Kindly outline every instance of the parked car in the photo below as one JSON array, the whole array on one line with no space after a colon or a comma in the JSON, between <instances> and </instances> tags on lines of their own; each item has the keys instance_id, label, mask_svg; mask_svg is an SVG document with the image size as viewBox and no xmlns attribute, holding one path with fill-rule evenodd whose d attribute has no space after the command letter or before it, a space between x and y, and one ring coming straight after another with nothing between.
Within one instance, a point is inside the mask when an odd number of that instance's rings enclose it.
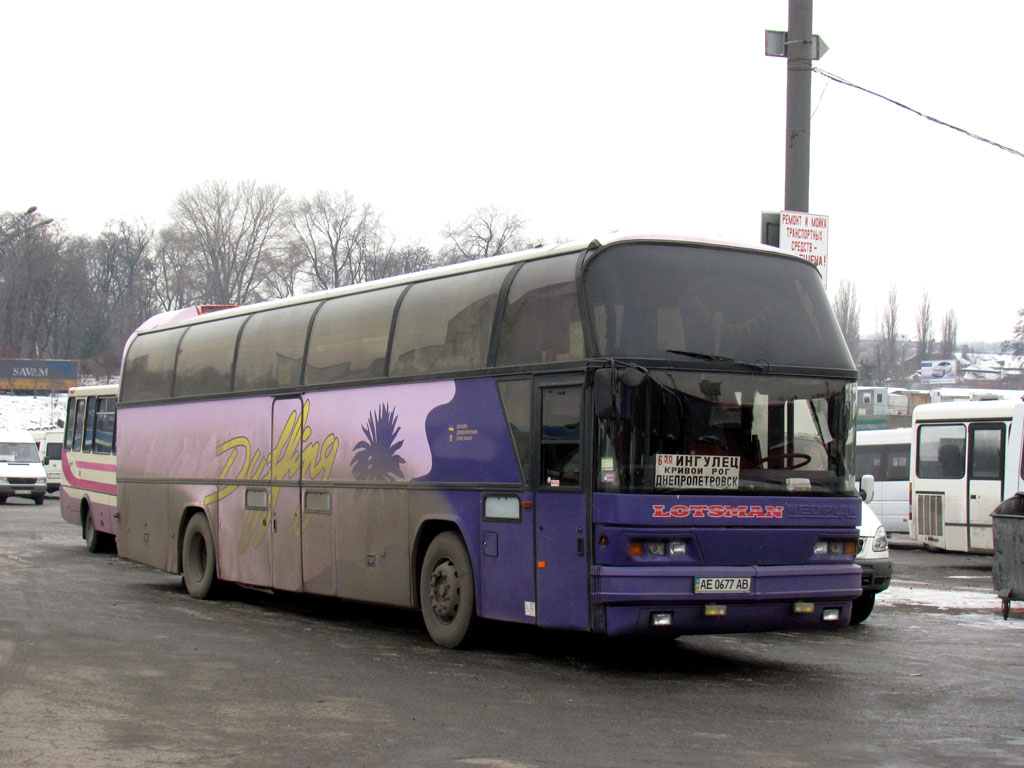
<instances>
[{"instance_id":1,"label":"parked car","mask_svg":"<svg viewBox=\"0 0 1024 768\"><path fill-rule=\"evenodd\" d=\"M38 504L42 504L46 491L47 482L45 472L40 461L38 449L30 433L24 430L0 430L0 503L6 502L7 498L14 495L29 496Z\"/></svg>"},{"instance_id":2,"label":"parked car","mask_svg":"<svg viewBox=\"0 0 1024 768\"><path fill-rule=\"evenodd\" d=\"M862 594L853 601L851 624L859 624L868 618L873 609L876 595L888 588L894 570L889 555L887 532L868 504L862 502L862 514L857 555L855 561L862 569Z\"/></svg>"}]
</instances>

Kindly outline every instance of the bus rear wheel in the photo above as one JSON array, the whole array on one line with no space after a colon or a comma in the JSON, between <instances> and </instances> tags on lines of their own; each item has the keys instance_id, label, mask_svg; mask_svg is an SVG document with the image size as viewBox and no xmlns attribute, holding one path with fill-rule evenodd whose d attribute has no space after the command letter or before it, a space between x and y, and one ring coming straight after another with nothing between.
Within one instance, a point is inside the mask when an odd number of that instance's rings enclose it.
<instances>
[{"instance_id":1,"label":"bus rear wheel","mask_svg":"<svg viewBox=\"0 0 1024 768\"><path fill-rule=\"evenodd\" d=\"M216 571L216 557L214 541L211 527L205 515L199 512L191 517L186 527L182 544L182 572L184 585L191 596L198 599L205 599L213 596L217 584Z\"/></svg>"},{"instance_id":2,"label":"bus rear wheel","mask_svg":"<svg viewBox=\"0 0 1024 768\"><path fill-rule=\"evenodd\" d=\"M83 535L88 551L92 553L97 553L103 551L104 547L104 538L102 533L97 530L90 511L86 511L83 523Z\"/></svg>"},{"instance_id":3,"label":"bus rear wheel","mask_svg":"<svg viewBox=\"0 0 1024 768\"><path fill-rule=\"evenodd\" d=\"M462 539L450 530L435 537L427 548L420 574L420 598L422 615L428 632L436 644L449 648L457 648L465 642L470 632L475 610L475 587L470 559Z\"/></svg>"}]
</instances>

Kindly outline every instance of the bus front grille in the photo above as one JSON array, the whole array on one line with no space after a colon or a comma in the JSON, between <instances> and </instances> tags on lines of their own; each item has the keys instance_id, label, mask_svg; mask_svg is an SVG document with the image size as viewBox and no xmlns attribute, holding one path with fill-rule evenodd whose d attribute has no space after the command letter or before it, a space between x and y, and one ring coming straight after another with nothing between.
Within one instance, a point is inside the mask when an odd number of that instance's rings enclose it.
<instances>
[{"instance_id":1,"label":"bus front grille","mask_svg":"<svg viewBox=\"0 0 1024 768\"><path fill-rule=\"evenodd\" d=\"M918 534L926 536L943 536L943 503L944 495L940 493L918 493L916 515Z\"/></svg>"}]
</instances>

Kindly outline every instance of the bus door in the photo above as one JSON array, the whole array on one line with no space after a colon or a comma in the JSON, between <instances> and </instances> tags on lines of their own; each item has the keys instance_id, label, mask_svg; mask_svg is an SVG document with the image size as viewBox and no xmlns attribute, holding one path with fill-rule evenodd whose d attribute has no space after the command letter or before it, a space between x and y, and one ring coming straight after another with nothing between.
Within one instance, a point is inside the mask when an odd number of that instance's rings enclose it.
<instances>
[{"instance_id":1,"label":"bus door","mask_svg":"<svg viewBox=\"0 0 1024 768\"><path fill-rule=\"evenodd\" d=\"M967 488L967 543L969 551L977 549L992 550L993 546L991 514L1003 499L1003 473L1006 438L1006 426L1001 423L974 423L969 426Z\"/></svg>"},{"instance_id":2,"label":"bus door","mask_svg":"<svg viewBox=\"0 0 1024 768\"><path fill-rule=\"evenodd\" d=\"M302 591L302 558L301 535L302 509L301 505L302 449L304 422L304 400L299 397L276 398L273 404L272 427L271 482L270 486L271 526L270 536L272 568L272 584L275 589Z\"/></svg>"},{"instance_id":3,"label":"bus door","mask_svg":"<svg viewBox=\"0 0 1024 768\"><path fill-rule=\"evenodd\" d=\"M499 381L498 388L517 454L524 487L520 493L485 493L483 499L483 515L480 527L480 545L479 614L488 618L526 623L536 623L536 598L534 537L535 533L534 505L535 499L532 480L533 426L532 413L533 389L531 377Z\"/></svg>"},{"instance_id":4,"label":"bus door","mask_svg":"<svg viewBox=\"0 0 1024 768\"><path fill-rule=\"evenodd\" d=\"M584 434L582 377L562 377L537 378L535 408L537 427L535 435L539 466L536 478L535 541L537 599L537 622L539 626L580 629L589 629L589 604L587 495L584 486Z\"/></svg>"}]
</instances>

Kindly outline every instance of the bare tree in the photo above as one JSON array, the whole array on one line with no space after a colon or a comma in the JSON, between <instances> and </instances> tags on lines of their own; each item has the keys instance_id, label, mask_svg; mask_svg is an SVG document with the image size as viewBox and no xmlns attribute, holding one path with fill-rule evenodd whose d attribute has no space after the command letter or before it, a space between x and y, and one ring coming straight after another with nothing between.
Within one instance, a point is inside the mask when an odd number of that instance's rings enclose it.
<instances>
[{"instance_id":1,"label":"bare tree","mask_svg":"<svg viewBox=\"0 0 1024 768\"><path fill-rule=\"evenodd\" d=\"M927 292L924 292L916 321L916 326L918 342L917 348L918 358L919 362L924 361L931 352L932 345L934 340L932 337L932 320L930 302Z\"/></svg>"},{"instance_id":2,"label":"bare tree","mask_svg":"<svg viewBox=\"0 0 1024 768\"><path fill-rule=\"evenodd\" d=\"M390 249L376 258L367 261L364 265L364 274L367 280L372 280L407 274L435 266L436 260L432 253L427 248L417 245L411 245L396 249Z\"/></svg>"},{"instance_id":3,"label":"bare tree","mask_svg":"<svg viewBox=\"0 0 1024 768\"><path fill-rule=\"evenodd\" d=\"M1024 355L1024 308L1018 311L1018 320L1014 327L1012 338L1002 343L1002 349L1004 353L1016 355Z\"/></svg>"},{"instance_id":4,"label":"bare tree","mask_svg":"<svg viewBox=\"0 0 1024 768\"><path fill-rule=\"evenodd\" d=\"M173 224L180 232L181 241L192 245L206 287L203 298L207 302L242 304L263 298L261 293L266 287L268 262L284 244L284 237L290 214L285 191L276 185L258 186L252 181L244 181L231 190L224 182L210 182L179 194L171 209Z\"/></svg>"},{"instance_id":5,"label":"bare tree","mask_svg":"<svg viewBox=\"0 0 1024 768\"><path fill-rule=\"evenodd\" d=\"M460 224L456 226L450 224L442 233L447 242L441 251L441 258L446 263L455 263L474 260L504 253L509 253L529 247L525 234L525 221L516 214L491 207L477 209Z\"/></svg>"},{"instance_id":6,"label":"bare tree","mask_svg":"<svg viewBox=\"0 0 1024 768\"><path fill-rule=\"evenodd\" d=\"M858 351L860 336L860 310L855 286L847 279L843 278L833 301L833 310L839 324L842 333L852 356L856 357Z\"/></svg>"},{"instance_id":7,"label":"bare tree","mask_svg":"<svg viewBox=\"0 0 1024 768\"><path fill-rule=\"evenodd\" d=\"M943 358L948 358L952 357L956 350L958 327L958 323L955 311L951 309L946 312L943 318L942 325L942 337L940 353Z\"/></svg>"},{"instance_id":8,"label":"bare tree","mask_svg":"<svg viewBox=\"0 0 1024 768\"><path fill-rule=\"evenodd\" d=\"M896 285L890 285L887 303L884 307L881 321L880 336L882 344L880 359L880 377L881 381L892 380L897 377L898 365L903 362L899 360L898 337L898 299ZM902 370L898 374L902 376Z\"/></svg>"},{"instance_id":9,"label":"bare tree","mask_svg":"<svg viewBox=\"0 0 1024 768\"><path fill-rule=\"evenodd\" d=\"M368 204L359 205L348 191L341 195L320 191L311 198L305 198L296 203L293 225L297 246L304 254L314 287L324 289L360 282L358 261L380 238L382 227L379 217Z\"/></svg>"},{"instance_id":10,"label":"bare tree","mask_svg":"<svg viewBox=\"0 0 1024 768\"><path fill-rule=\"evenodd\" d=\"M153 288L154 310L165 311L203 303L203 292L199 260L189 235L176 227L168 227L161 231L156 245Z\"/></svg>"}]
</instances>

